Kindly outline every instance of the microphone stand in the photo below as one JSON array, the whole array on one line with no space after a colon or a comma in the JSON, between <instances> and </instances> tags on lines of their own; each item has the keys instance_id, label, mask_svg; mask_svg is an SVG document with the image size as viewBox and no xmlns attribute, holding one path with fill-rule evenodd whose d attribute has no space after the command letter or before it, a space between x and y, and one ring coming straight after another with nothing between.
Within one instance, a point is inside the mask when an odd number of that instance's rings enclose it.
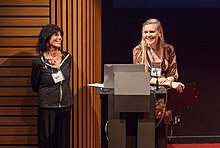
<instances>
[{"instance_id":1,"label":"microphone stand","mask_svg":"<svg viewBox=\"0 0 220 148\"><path fill-rule=\"evenodd\" d=\"M151 52L151 47L149 46L148 45L148 49L151 55L153 60L153 64L152 65L154 66L156 74L156 90L158 91L159 90L159 86L158 75L157 70L155 65L155 61L153 56Z\"/></svg>"},{"instance_id":2,"label":"microphone stand","mask_svg":"<svg viewBox=\"0 0 220 148\"><path fill-rule=\"evenodd\" d=\"M156 90L159 90L159 83L158 79L157 70L156 72Z\"/></svg>"}]
</instances>

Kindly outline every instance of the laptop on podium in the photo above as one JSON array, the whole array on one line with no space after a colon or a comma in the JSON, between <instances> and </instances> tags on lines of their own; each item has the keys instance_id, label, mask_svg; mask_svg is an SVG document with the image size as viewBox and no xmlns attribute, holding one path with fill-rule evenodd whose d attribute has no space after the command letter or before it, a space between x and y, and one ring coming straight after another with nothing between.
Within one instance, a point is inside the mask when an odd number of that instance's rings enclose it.
<instances>
[{"instance_id":1,"label":"laptop on podium","mask_svg":"<svg viewBox=\"0 0 220 148\"><path fill-rule=\"evenodd\" d=\"M105 64L104 67L104 84L103 82L104 88L114 88L114 73L117 72L144 72L144 64Z\"/></svg>"}]
</instances>

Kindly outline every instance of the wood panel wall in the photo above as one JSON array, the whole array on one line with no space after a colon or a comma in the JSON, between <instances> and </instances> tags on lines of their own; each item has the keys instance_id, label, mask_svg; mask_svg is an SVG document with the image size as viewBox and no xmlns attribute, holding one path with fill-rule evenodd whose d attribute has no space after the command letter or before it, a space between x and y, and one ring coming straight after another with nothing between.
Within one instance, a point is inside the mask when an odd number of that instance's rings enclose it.
<instances>
[{"instance_id":1,"label":"wood panel wall","mask_svg":"<svg viewBox=\"0 0 220 148\"><path fill-rule=\"evenodd\" d=\"M0 148L37 148L37 98L36 94L32 92L30 83L31 65L32 61L37 55L35 49L37 42L37 37L41 28L48 23L53 23L59 25L64 31L64 40L62 48L71 54L73 63L72 66L71 85L74 98L74 108L72 113L71 142L72 147L77 148L101 148L101 117L100 100L99 96L95 93L95 89L87 87L87 83L101 82L101 0L88 1L84 0L0 0Z\"/></svg>"}]
</instances>

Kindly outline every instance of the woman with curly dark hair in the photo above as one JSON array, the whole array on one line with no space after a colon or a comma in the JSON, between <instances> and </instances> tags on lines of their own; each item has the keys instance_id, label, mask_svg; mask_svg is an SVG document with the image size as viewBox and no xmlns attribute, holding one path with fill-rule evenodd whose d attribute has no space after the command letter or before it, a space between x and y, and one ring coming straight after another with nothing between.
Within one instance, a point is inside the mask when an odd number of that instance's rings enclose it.
<instances>
[{"instance_id":1,"label":"woman with curly dark hair","mask_svg":"<svg viewBox=\"0 0 220 148\"><path fill-rule=\"evenodd\" d=\"M73 104L73 100L71 91L70 86L70 79L71 57L68 52L63 52L61 49L63 37L63 31L57 26L53 24L49 24L41 29L38 40L37 51L40 55L32 62L32 71L31 78L32 88L38 95L38 142L39 148L70 148L70 115Z\"/></svg>"}]
</instances>

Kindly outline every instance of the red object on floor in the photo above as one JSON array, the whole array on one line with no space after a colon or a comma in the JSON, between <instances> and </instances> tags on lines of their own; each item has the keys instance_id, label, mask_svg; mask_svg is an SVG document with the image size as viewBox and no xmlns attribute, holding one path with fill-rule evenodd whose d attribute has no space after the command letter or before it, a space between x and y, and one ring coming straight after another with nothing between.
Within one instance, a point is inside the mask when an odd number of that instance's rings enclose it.
<instances>
[{"instance_id":1,"label":"red object on floor","mask_svg":"<svg viewBox=\"0 0 220 148\"><path fill-rule=\"evenodd\" d=\"M166 148L220 148L220 144L168 144L168 147Z\"/></svg>"}]
</instances>

